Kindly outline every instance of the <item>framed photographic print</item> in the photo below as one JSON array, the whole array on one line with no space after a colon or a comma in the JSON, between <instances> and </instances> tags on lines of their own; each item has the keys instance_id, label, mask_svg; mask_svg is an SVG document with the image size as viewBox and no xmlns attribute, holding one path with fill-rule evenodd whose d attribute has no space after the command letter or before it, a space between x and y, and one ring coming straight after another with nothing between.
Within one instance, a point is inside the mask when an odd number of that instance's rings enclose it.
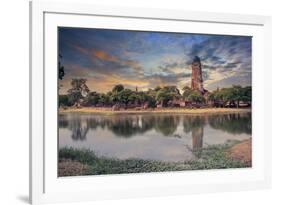
<instances>
[{"instance_id":1,"label":"framed photographic print","mask_svg":"<svg viewBox=\"0 0 281 205\"><path fill-rule=\"evenodd\" d=\"M271 50L270 17L245 15L151 9L123 8L112 8L93 5L43 2L31 2L30 7L30 66L30 106L31 110L30 119L30 199L33 204L136 197L244 190L271 187L271 109L267 106L271 99Z\"/></svg>"}]
</instances>

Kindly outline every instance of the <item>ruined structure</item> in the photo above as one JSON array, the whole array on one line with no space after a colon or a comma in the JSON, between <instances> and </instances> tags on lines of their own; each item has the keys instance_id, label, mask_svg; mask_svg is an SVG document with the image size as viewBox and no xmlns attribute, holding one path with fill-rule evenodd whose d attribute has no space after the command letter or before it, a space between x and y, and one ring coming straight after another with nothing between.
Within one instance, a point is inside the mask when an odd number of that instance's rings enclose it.
<instances>
[{"instance_id":1,"label":"ruined structure","mask_svg":"<svg viewBox=\"0 0 281 205\"><path fill-rule=\"evenodd\" d=\"M197 56L195 56L192 63L192 74L191 85L191 89L196 90L203 91L203 85L202 70L200 58Z\"/></svg>"},{"instance_id":2,"label":"ruined structure","mask_svg":"<svg viewBox=\"0 0 281 205\"><path fill-rule=\"evenodd\" d=\"M204 89L203 84L202 69L201 65L201 61L199 57L197 56L195 56L192 63L192 71L191 88L193 90L197 90L203 95L205 95L208 91Z\"/></svg>"}]
</instances>

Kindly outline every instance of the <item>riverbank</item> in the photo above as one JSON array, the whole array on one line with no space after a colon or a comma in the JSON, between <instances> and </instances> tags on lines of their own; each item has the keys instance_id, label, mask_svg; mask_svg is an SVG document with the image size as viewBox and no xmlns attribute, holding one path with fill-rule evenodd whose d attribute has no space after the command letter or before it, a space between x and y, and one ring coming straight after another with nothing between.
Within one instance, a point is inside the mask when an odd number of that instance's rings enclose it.
<instances>
[{"instance_id":1,"label":"riverbank","mask_svg":"<svg viewBox=\"0 0 281 205\"><path fill-rule=\"evenodd\" d=\"M117 111L114 111L110 108L96 108L90 107L74 108L70 107L72 108L61 109L60 107L59 112L60 113L89 113L112 114L124 114L126 113L131 114L135 114L142 113L140 114L151 113L171 113L192 114L219 114L238 113L246 113L251 112L251 108L199 108L195 109L187 108L160 108L138 109L129 109Z\"/></svg>"},{"instance_id":2,"label":"riverbank","mask_svg":"<svg viewBox=\"0 0 281 205\"><path fill-rule=\"evenodd\" d=\"M231 143L220 145L211 145L206 148L203 148L193 152L197 159L181 162L166 162L137 159L129 159L123 160L97 156L93 151L87 150L80 150L72 148L63 148L59 150L59 176L70 176L93 175L115 174L134 173L157 172L175 171L194 170L217 169L250 167L249 164L234 158L229 155L229 150L240 143L236 141L235 145Z\"/></svg>"},{"instance_id":3,"label":"riverbank","mask_svg":"<svg viewBox=\"0 0 281 205\"><path fill-rule=\"evenodd\" d=\"M252 164L252 138L245 140L237 144L236 144L229 149L227 153L228 154L230 158L241 161L243 163L250 167Z\"/></svg>"}]
</instances>

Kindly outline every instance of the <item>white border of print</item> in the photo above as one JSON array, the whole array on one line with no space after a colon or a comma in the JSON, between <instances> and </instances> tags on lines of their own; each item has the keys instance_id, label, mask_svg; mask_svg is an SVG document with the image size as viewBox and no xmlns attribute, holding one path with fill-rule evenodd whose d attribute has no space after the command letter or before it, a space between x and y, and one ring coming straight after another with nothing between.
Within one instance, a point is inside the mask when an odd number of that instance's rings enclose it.
<instances>
[{"instance_id":1,"label":"white border of print","mask_svg":"<svg viewBox=\"0 0 281 205\"><path fill-rule=\"evenodd\" d=\"M30 7L30 18L31 22L30 33L30 94L30 134L30 201L34 204L54 202L70 202L92 200L169 195L226 191L233 191L266 188L271 187L271 108L267 106L271 104L271 21L270 17L199 12L180 11L153 9L119 8L103 7L94 5L65 3L31 2ZM132 174L57 178L57 33L58 26L136 30L218 34L233 35L245 35L253 37L252 67L253 71L252 81L253 85L253 168L218 170L170 172L158 173Z\"/></svg>"}]
</instances>

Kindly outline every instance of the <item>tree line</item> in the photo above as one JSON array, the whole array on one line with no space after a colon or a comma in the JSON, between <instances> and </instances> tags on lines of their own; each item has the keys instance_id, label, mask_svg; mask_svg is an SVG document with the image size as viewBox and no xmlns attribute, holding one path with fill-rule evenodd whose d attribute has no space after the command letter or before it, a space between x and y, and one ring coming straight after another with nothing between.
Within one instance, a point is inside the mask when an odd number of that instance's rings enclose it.
<instances>
[{"instance_id":1,"label":"tree line","mask_svg":"<svg viewBox=\"0 0 281 205\"><path fill-rule=\"evenodd\" d=\"M239 107L243 105L251 106L251 96L252 90L251 86L241 87L243 86L233 86L229 88L219 88L212 92L210 92L203 96L198 90L192 90L189 86L185 86L183 89L182 95L176 86L166 86L162 87L158 86L153 89L149 89L146 91L138 91L138 89L133 90L126 88L121 84L115 85L112 90L106 93L99 93L95 91L92 91L88 88L86 79L72 79L70 88L65 95L59 95L59 106L84 106L107 107L117 106L127 108L141 107L143 108L166 107L173 107L182 106L182 103L187 103L183 106L200 106L225 107Z\"/></svg>"}]
</instances>

